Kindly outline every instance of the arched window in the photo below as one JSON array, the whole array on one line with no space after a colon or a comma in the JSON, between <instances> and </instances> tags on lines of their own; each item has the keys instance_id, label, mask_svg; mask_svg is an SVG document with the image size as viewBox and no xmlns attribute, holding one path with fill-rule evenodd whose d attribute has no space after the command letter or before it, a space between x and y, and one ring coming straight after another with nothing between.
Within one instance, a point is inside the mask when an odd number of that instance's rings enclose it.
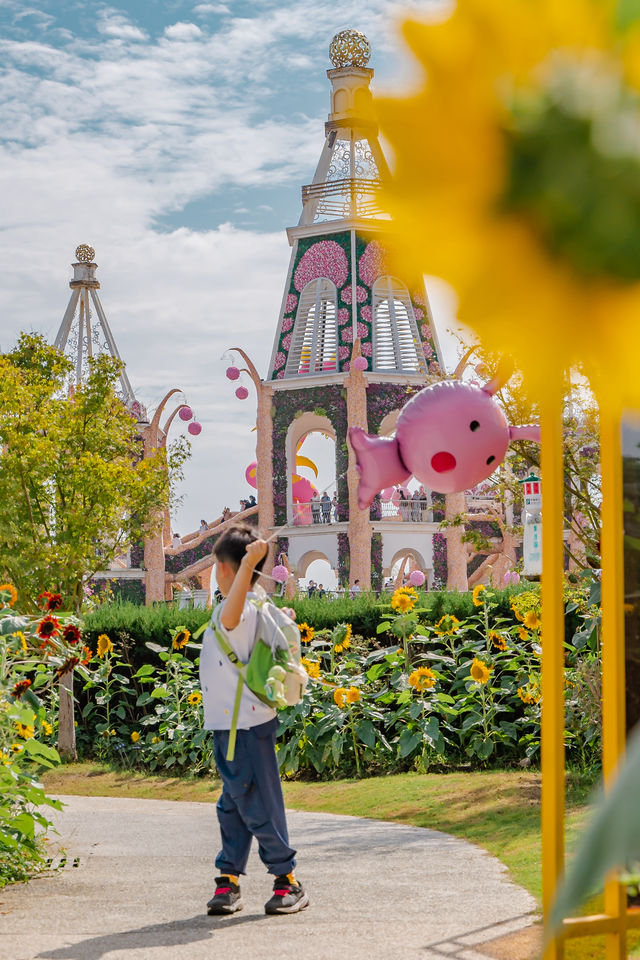
<instances>
[{"instance_id":1,"label":"arched window","mask_svg":"<svg viewBox=\"0 0 640 960\"><path fill-rule=\"evenodd\" d=\"M421 348L421 344L410 298L407 288L394 277L384 276L377 279L373 286L373 370L380 370L411 372L415 373L423 371L425 366Z\"/></svg>"},{"instance_id":2,"label":"arched window","mask_svg":"<svg viewBox=\"0 0 640 960\"><path fill-rule=\"evenodd\" d=\"M301 293L286 368L286 376L318 374L337 371L337 291L332 281L326 278L318 278L307 284Z\"/></svg>"}]
</instances>

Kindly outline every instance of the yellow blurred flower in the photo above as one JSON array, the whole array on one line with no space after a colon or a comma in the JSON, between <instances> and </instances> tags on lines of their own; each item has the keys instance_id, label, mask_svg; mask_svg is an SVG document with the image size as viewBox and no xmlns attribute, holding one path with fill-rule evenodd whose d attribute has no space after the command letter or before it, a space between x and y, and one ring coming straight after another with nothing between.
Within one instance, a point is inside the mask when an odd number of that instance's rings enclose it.
<instances>
[{"instance_id":1,"label":"yellow blurred flower","mask_svg":"<svg viewBox=\"0 0 640 960\"><path fill-rule=\"evenodd\" d=\"M18 597L17 591L13 584L9 583L2 583L0 586L0 605L10 607L14 605Z\"/></svg>"},{"instance_id":2,"label":"yellow blurred flower","mask_svg":"<svg viewBox=\"0 0 640 960\"><path fill-rule=\"evenodd\" d=\"M529 637L528 632L524 626L520 626L518 629L518 636L521 641L524 642L528 641Z\"/></svg>"},{"instance_id":3,"label":"yellow blurred flower","mask_svg":"<svg viewBox=\"0 0 640 960\"><path fill-rule=\"evenodd\" d=\"M137 731L132 731L130 735L130 738L133 744L137 743L140 739L140 733Z\"/></svg>"},{"instance_id":4,"label":"yellow blurred flower","mask_svg":"<svg viewBox=\"0 0 640 960\"><path fill-rule=\"evenodd\" d=\"M446 614L439 620L434 629L437 635L441 636L456 632L459 628L460 622L454 615Z\"/></svg>"},{"instance_id":5,"label":"yellow blurred flower","mask_svg":"<svg viewBox=\"0 0 640 960\"><path fill-rule=\"evenodd\" d=\"M53 728L51 724L46 721L42 721L42 728L46 736L50 736L53 732Z\"/></svg>"},{"instance_id":6,"label":"yellow blurred flower","mask_svg":"<svg viewBox=\"0 0 640 960\"><path fill-rule=\"evenodd\" d=\"M34 737L34 726L17 721L15 725L18 736L22 737L24 739L30 739Z\"/></svg>"},{"instance_id":7,"label":"yellow blurred flower","mask_svg":"<svg viewBox=\"0 0 640 960\"><path fill-rule=\"evenodd\" d=\"M398 612L403 614L411 611L417 602L418 597L416 591L411 588L398 588L391 597L391 607Z\"/></svg>"},{"instance_id":8,"label":"yellow blurred flower","mask_svg":"<svg viewBox=\"0 0 640 960\"><path fill-rule=\"evenodd\" d=\"M627 134L624 119L637 116L637 91L640 84L640 32L618 30L614 3L591 0L459 0L446 16L426 23L406 22L403 33L426 74L424 88L401 99L377 100L376 111L395 158L395 175L385 197L398 240L396 261L417 275L427 271L449 282L458 295L458 318L472 327L490 350L512 352L528 383L543 390L573 364L580 361L595 389L615 407L640 405L640 382L636 367L637 318L640 313L640 265L636 254L638 242L637 185L640 160L636 142ZM580 177L565 174L568 150ZM531 349L531 332L536 336L536 350Z\"/></svg>"},{"instance_id":9,"label":"yellow blurred flower","mask_svg":"<svg viewBox=\"0 0 640 960\"><path fill-rule=\"evenodd\" d=\"M301 658L301 663L304 668L309 676L313 679L318 679L320 675L320 663L317 661L313 661L305 657Z\"/></svg>"},{"instance_id":10,"label":"yellow blurred flower","mask_svg":"<svg viewBox=\"0 0 640 960\"><path fill-rule=\"evenodd\" d=\"M187 700L188 704L193 706L199 704L202 700L202 693L198 691L194 691L188 695Z\"/></svg>"},{"instance_id":11,"label":"yellow blurred flower","mask_svg":"<svg viewBox=\"0 0 640 960\"><path fill-rule=\"evenodd\" d=\"M152 739L152 744L157 744L161 742L161 738L158 736L154 736Z\"/></svg>"},{"instance_id":12,"label":"yellow blurred flower","mask_svg":"<svg viewBox=\"0 0 640 960\"><path fill-rule=\"evenodd\" d=\"M23 751L23 749L22 745L16 744L12 744L10 750L14 753L19 753Z\"/></svg>"},{"instance_id":13,"label":"yellow blurred flower","mask_svg":"<svg viewBox=\"0 0 640 960\"><path fill-rule=\"evenodd\" d=\"M108 653L112 652L114 648L111 639L105 634L98 635L97 644L97 653L98 657L102 658Z\"/></svg>"},{"instance_id":14,"label":"yellow blurred flower","mask_svg":"<svg viewBox=\"0 0 640 960\"><path fill-rule=\"evenodd\" d=\"M486 684L490 678L490 675L492 668L476 657L473 661L470 670L470 675L475 682L481 684Z\"/></svg>"},{"instance_id":15,"label":"yellow blurred flower","mask_svg":"<svg viewBox=\"0 0 640 960\"><path fill-rule=\"evenodd\" d=\"M352 685L346 692L346 699L347 703L351 704L359 702L361 699L361 695L360 690L356 687Z\"/></svg>"},{"instance_id":16,"label":"yellow blurred flower","mask_svg":"<svg viewBox=\"0 0 640 960\"><path fill-rule=\"evenodd\" d=\"M346 688L342 687L339 687L334 690L333 696L334 700L338 707L343 708L344 706L345 698L348 692Z\"/></svg>"},{"instance_id":17,"label":"yellow blurred flower","mask_svg":"<svg viewBox=\"0 0 640 960\"><path fill-rule=\"evenodd\" d=\"M419 667L409 675L408 680L409 685L419 692L423 692L434 687L436 681L436 677L433 671L426 667Z\"/></svg>"},{"instance_id":18,"label":"yellow blurred flower","mask_svg":"<svg viewBox=\"0 0 640 960\"><path fill-rule=\"evenodd\" d=\"M525 614L524 619L524 625L527 629L532 630L538 630L541 625L541 620L534 611L530 610Z\"/></svg>"},{"instance_id":19,"label":"yellow blurred flower","mask_svg":"<svg viewBox=\"0 0 640 960\"><path fill-rule=\"evenodd\" d=\"M15 635L19 640L22 654L25 655L28 653L28 646L25 635L22 631L16 631Z\"/></svg>"},{"instance_id":20,"label":"yellow blurred flower","mask_svg":"<svg viewBox=\"0 0 640 960\"><path fill-rule=\"evenodd\" d=\"M472 596L472 601L474 606L479 607L483 605L484 601L481 595L486 589L485 585L479 584L473 589Z\"/></svg>"},{"instance_id":21,"label":"yellow blurred flower","mask_svg":"<svg viewBox=\"0 0 640 960\"><path fill-rule=\"evenodd\" d=\"M523 622L524 618L524 617L520 612L513 602L511 604L511 608L515 616L518 621Z\"/></svg>"}]
</instances>

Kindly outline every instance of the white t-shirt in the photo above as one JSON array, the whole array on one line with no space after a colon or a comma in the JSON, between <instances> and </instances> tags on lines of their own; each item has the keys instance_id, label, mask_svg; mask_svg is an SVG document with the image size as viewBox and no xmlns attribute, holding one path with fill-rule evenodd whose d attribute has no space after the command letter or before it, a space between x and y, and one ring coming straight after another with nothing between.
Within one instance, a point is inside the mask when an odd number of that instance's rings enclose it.
<instances>
[{"instance_id":1,"label":"white t-shirt","mask_svg":"<svg viewBox=\"0 0 640 960\"><path fill-rule=\"evenodd\" d=\"M204 711L204 728L211 730L229 730L231 725L239 673L221 648L212 628L207 628L204 634L199 669ZM255 646L257 627L257 609L249 600L253 594L249 594L245 603L240 621L234 630L222 629L229 644L242 663L247 663ZM246 729L266 722L276 717L276 711L256 697L245 684L243 689L237 725L237 729Z\"/></svg>"}]
</instances>

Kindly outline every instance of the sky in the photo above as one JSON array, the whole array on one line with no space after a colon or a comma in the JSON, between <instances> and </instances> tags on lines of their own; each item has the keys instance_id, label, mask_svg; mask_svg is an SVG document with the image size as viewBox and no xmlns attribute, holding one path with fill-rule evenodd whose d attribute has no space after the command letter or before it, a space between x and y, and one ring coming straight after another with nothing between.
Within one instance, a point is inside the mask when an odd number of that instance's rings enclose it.
<instances>
[{"instance_id":1,"label":"sky","mask_svg":"<svg viewBox=\"0 0 640 960\"><path fill-rule=\"evenodd\" d=\"M95 249L101 300L136 396L151 412L169 388L180 388L204 429L194 440L180 493L184 499L172 523L183 536L250 493L243 474L255 454L255 396L241 403L224 375L230 346L244 346L262 375L266 375L290 253L285 228L299 221L301 185L310 182L321 150L329 105L328 44L338 30L355 27L370 37L375 91L401 91L421 79L400 39L397 23L408 5L391 0L315 0L199 2L192 0L128 0L116 6L92 0L0 0L0 350L11 349L20 330L37 330L53 341L66 306L76 245L89 242ZM439 336L455 321L455 300L441 281L427 281ZM409 13L425 18L434 10L434 2L413 3Z\"/></svg>"}]
</instances>

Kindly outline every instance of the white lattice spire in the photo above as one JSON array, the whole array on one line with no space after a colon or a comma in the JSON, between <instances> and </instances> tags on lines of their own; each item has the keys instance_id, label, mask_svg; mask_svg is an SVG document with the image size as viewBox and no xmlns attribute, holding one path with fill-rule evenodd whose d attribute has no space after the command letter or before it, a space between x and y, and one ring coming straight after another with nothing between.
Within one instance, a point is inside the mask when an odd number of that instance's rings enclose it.
<instances>
[{"instance_id":1,"label":"white lattice spire","mask_svg":"<svg viewBox=\"0 0 640 960\"><path fill-rule=\"evenodd\" d=\"M326 139L312 183L302 187L303 209L299 225L346 218L387 218L379 205L380 184L389 178L389 169L379 143L377 126L373 117L371 92L369 86L375 71L367 66L371 52L369 42L363 34L354 30L345 30L335 36L330 44L330 57L334 67L326 72L331 82L331 108L325 128Z\"/></svg>"},{"instance_id":2,"label":"white lattice spire","mask_svg":"<svg viewBox=\"0 0 640 960\"><path fill-rule=\"evenodd\" d=\"M88 367L89 358L102 353L108 353L117 360L121 358L98 294L100 284L95 275L97 265L94 261L95 250L87 244L80 244L74 252L78 262L73 263L74 276L69 285L72 291L70 299L54 342L55 347L75 362L75 381L80 383ZM135 397L124 367L119 377L119 392L124 403L138 416L143 412Z\"/></svg>"}]
</instances>

